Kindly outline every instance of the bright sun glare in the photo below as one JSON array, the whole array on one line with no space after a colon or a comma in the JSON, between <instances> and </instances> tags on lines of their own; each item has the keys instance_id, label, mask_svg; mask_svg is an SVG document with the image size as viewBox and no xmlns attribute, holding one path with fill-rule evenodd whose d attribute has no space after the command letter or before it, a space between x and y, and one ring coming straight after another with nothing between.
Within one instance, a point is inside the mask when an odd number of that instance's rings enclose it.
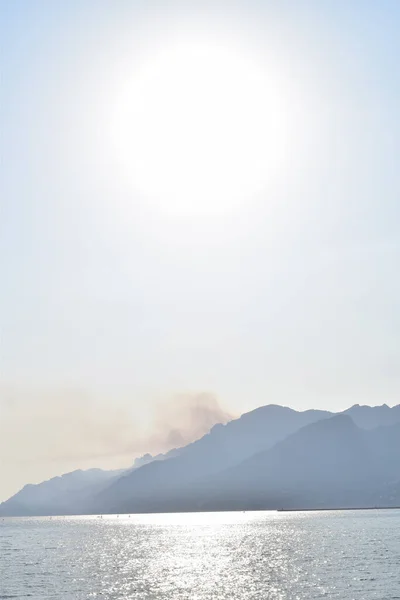
<instances>
[{"instance_id":1,"label":"bright sun glare","mask_svg":"<svg viewBox=\"0 0 400 600\"><path fill-rule=\"evenodd\" d=\"M268 71L236 47L214 43L208 39L192 39L178 39L142 62L119 91L113 127L117 158L123 166L123 174L135 190L167 211L193 213L204 212L225 212L236 204L244 202L266 188L271 177L277 170L285 153L286 137L285 111L277 83Z\"/></svg>"}]
</instances>

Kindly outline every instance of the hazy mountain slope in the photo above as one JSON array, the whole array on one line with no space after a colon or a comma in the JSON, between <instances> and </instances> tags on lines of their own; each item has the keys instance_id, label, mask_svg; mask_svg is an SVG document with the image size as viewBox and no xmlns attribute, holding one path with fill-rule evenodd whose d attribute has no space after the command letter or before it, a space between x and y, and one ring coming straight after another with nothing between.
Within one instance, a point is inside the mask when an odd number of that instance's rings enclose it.
<instances>
[{"instance_id":1,"label":"hazy mountain slope","mask_svg":"<svg viewBox=\"0 0 400 600\"><path fill-rule=\"evenodd\" d=\"M373 451L374 458L381 474L388 482L400 482L400 423L397 424L380 427L370 431L368 435L369 443Z\"/></svg>"},{"instance_id":2,"label":"hazy mountain slope","mask_svg":"<svg viewBox=\"0 0 400 600\"><path fill-rule=\"evenodd\" d=\"M132 469L136 469L141 467L154 461L161 461L169 459L179 455L182 448L175 448L165 453L161 453L156 455L152 455L148 453L135 459Z\"/></svg>"},{"instance_id":3,"label":"hazy mountain slope","mask_svg":"<svg viewBox=\"0 0 400 600\"><path fill-rule=\"evenodd\" d=\"M56 477L38 484L29 484L25 486L16 494L0 505L0 515L5 516L42 515L67 514L81 512L86 506L88 499L97 493L114 478L118 478L124 471L120 470L114 471L104 471L100 469L91 469L85 471L79 470Z\"/></svg>"},{"instance_id":4,"label":"hazy mountain slope","mask_svg":"<svg viewBox=\"0 0 400 600\"><path fill-rule=\"evenodd\" d=\"M180 450L179 456L163 462L156 461L122 477L100 493L96 501L96 512L112 512L121 510L122 505L128 510L134 510L143 504L142 499L156 495L160 500L164 497L175 496L190 483L214 473L218 473L242 461L263 449L267 449L305 425L332 416L327 411L312 411L298 412L288 408L275 405L269 405L245 414L241 417L224 425L217 425L204 437ZM132 509L127 509L130 505Z\"/></svg>"},{"instance_id":5,"label":"hazy mountain slope","mask_svg":"<svg viewBox=\"0 0 400 600\"><path fill-rule=\"evenodd\" d=\"M0 514L58 514L80 512L129 512L235 508L270 508L304 506L400 504L400 407L369 407L356 405L337 415L324 411L298 412L286 407L268 405L247 413L225 425L217 425L206 435L192 444L157 456L146 455L136 460L132 468L124 471L106 472L98 469L74 472L34 486L27 486L0 506Z\"/></svg>"},{"instance_id":6,"label":"hazy mountain slope","mask_svg":"<svg viewBox=\"0 0 400 600\"><path fill-rule=\"evenodd\" d=\"M371 458L366 433L357 427L349 416L340 415L306 426L276 445L271 449L254 456L219 476L218 486L227 485L231 491L243 489L249 494L267 493L271 490L280 491L307 486L347 485L353 481L355 474L358 479L367 480Z\"/></svg>"},{"instance_id":7,"label":"hazy mountain slope","mask_svg":"<svg viewBox=\"0 0 400 600\"><path fill-rule=\"evenodd\" d=\"M356 425L364 429L371 429L383 426L393 425L399 423L400 423L400 404L394 407L390 407L385 404L373 407L364 405L360 405L356 404L342 413L349 415L353 420Z\"/></svg>"},{"instance_id":8,"label":"hazy mountain slope","mask_svg":"<svg viewBox=\"0 0 400 600\"><path fill-rule=\"evenodd\" d=\"M125 473L130 473L144 465L156 460L163 461L179 454L179 449L173 449L167 453L154 456L147 454L136 459L132 467L127 469L107 471L99 469L79 470L52 478L39 484L27 484L18 492L6 501L0 504L0 515L5 516L41 515L74 514L88 511L93 497L112 481L117 479Z\"/></svg>"},{"instance_id":9,"label":"hazy mountain slope","mask_svg":"<svg viewBox=\"0 0 400 600\"><path fill-rule=\"evenodd\" d=\"M157 465L153 462L152 471L147 470L148 486L140 486L131 498L123 489L115 507L120 512L147 512L157 511L258 509L373 506L400 505L400 424L369 431L357 427L348 415L337 415L305 426L268 450L258 453L240 464L221 472L174 486L164 487L156 485ZM141 477L147 472L142 469Z\"/></svg>"},{"instance_id":10,"label":"hazy mountain slope","mask_svg":"<svg viewBox=\"0 0 400 600\"><path fill-rule=\"evenodd\" d=\"M203 482L201 487L206 490L206 497L203 491L204 507L233 504L229 498L235 498L234 505L257 508L265 507L276 508L347 506L364 506L400 504L400 496L393 494L400 481L400 424L369 431L358 428L348 415L339 415L305 427L267 451L259 454L218 476L218 480Z\"/></svg>"}]
</instances>

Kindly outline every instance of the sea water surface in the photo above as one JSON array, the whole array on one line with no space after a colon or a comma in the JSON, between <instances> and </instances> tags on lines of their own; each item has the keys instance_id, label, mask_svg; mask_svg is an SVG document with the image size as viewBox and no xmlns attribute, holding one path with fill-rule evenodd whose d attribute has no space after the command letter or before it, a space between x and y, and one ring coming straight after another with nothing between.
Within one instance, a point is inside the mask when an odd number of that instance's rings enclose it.
<instances>
[{"instance_id":1,"label":"sea water surface","mask_svg":"<svg viewBox=\"0 0 400 600\"><path fill-rule=\"evenodd\" d=\"M55 599L59 600L101 598L106 599L193 600L218 599L316 600L324 598L346 600L400 600L400 511L390 510L373 511L216 513L90 517L0 519L0 598Z\"/></svg>"}]
</instances>

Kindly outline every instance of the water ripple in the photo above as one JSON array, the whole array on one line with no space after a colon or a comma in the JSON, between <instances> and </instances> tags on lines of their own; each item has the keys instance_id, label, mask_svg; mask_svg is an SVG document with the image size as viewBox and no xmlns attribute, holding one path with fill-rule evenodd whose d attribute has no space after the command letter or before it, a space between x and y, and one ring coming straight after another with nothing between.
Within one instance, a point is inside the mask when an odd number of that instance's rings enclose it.
<instances>
[{"instance_id":1,"label":"water ripple","mask_svg":"<svg viewBox=\"0 0 400 600\"><path fill-rule=\"evenodd\" d=\"M343 600L394 600L400 598L400 511L338 511L315 513L233 513L150 515L98 519L91 517L40 519L5 519L0 526L0 600L16 598L79 600L102 598L106 600L226 600L234 598L238 600L320 600L324 598Z\"/></svg>"}]
</instances>

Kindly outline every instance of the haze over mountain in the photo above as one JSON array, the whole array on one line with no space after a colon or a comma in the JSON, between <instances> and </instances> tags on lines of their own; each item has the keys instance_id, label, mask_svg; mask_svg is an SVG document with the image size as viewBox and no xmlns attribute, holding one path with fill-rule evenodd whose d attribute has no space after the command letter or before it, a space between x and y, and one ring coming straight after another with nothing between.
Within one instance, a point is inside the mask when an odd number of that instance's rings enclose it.
<instances>
[{"instance_id":1,"label":"haze over mountain","mask_svg":"<svg viewBox=\"0 0 400 600\"><path fill-rule=\"evenodd\" d=\"M166 511L173 510L283 508L393 505L400 504L400 405L392 408L385 405L376 407L354 406L340 414L317 410L299 411L276 405L268 405L247 413L225 425L215 425L210 432L195 442L161 456L146 455L136 460L130 469L123 471L105 471L99 470L79 471L35 485L28 485L0 506L0 515L11 515Z\"/></svg>"},{"instance_id":2,"label":"haze over mountain","mask_svg":"<svg viewBox=\"0 0 400 600\"><path fill-rule=\"evenodd\" d=\"M26 482L36 483L53 478L60 473L97 468L104 470L126 469L131 465L133 457L141 457L143 463L148 459L142 456L150 452L159 458L173 448L184 446L206 434L214 424L227 422L234 416L223 408L216 396L210 393L187 392L168 396L149 408L148 418L145 422L135 419L134 410L128 409L117 401L111 406L97 402L89 395L66 389L62 395L55 389L30 391L28 386L2 386L0 381L0 454L1 458L0 502L17 492Z\"/></svg>"},{"instance_id":3,"label":"haze over mountain","mask_svg":"<svg viewBox=\"0 0 400 600\"><path fill-rule=\"evenodd\" d=\"M367 429L372 429L378 426L391 425L400 422L400 404L394 407L390 407L384 403L382 406L376 406L374 407L366 405L361 406L357 404L344 411L344 414L348 414L358 426Z\"/></svg>"},{"instance_id":4,"label":"haze over mountain","mask_svg":"<svg viewBox=\"0 0 400 600\"><path fill-rule=\"evenodd\" d=\"M309 508L379 506L389 506L400 503L398 493L400 481L400 423L371 430L364 430L356 426L348 415L341 414L306 426L268 450L260 453L219 476L218 481L214 482L215 498L210 493L210 481L207 494L212 498L206 501L206 505L246 508Z\"/></svg>"},{"instance_id":5,"label":"haze over mountain","mask_svg":"<svg viewBox=\"0 0 400 600\"><path fill-rule=\"evenodd\" d=\"M100 469L90 469L85 471L79 470L56 477L36 485L28 484L8 500L0 505L0 511L2 515L12 515L16 514L27 515L67 514L78 511L82 505L115 477L121 475L124 471L104 471Z\"/></svg>"}]
</instances>

